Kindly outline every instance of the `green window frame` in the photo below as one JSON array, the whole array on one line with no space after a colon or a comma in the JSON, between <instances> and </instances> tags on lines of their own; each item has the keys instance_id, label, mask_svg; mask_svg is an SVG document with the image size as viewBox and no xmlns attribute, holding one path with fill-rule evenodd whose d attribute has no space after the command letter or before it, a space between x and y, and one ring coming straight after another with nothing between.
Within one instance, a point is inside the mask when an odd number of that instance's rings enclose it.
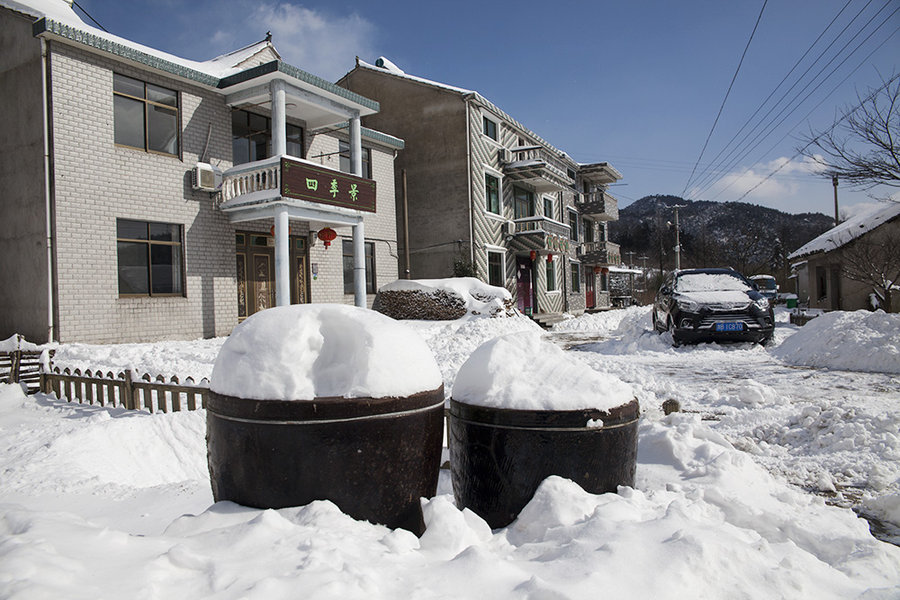
<instances>
[{"instance_id":1,"label":"green window frame","mask_svg":"<svg viewBox=\"0 0 900 600\"><path fill-rule=\"evenodd\" d=\"M114 130L114 141L116 145L171 156L178 156L180 151L180 139L179 96L177 91L113 72Z\"/></svg>"},{"instance_id":2,"label":"green window frame","mask_svg":"<svg viewBox=\"0 0 900 600\"><path fill-rule=\"evenodd\" d=\"M117 233L117 254L118 288L120 296L184 296L184 271L183 226L178 224L121 219L116 219Z\"/></svg>"},{"instance_id":3,"label":"green window frame","mask_svg":"<svg viewBox=\"0 0 900 600\"><path fill-rule=\"evenodd\" d=\"M496 214L501 214L500 204L500 182L499 178L486 172L485 177L485 187L486 209L489 212Z\"/></svg>"},{"instance_id":4,"label":"green window frame","mask_svg":"<svg viewBox=\"0 0 900 600\"><path fill-rule=\"evenodd\" d=\"M571 277L571 290L576 293L581 291L581 273L582 269L579 263L570 263Z\"/></svg>"},{"instance_id":5,"label":"green window frame","mask_svg":"<svg viewBox=\"0 0 900 600\"><path fill-rule=\"evenodd\" d=\"M344 294L354 294L354 272L353 239L343 239L342 244L343 274ZM365 251L366 287L366 294L376 294L375 261L375 246L374 242L364 242Z\"/></svg>"}]
</instances>

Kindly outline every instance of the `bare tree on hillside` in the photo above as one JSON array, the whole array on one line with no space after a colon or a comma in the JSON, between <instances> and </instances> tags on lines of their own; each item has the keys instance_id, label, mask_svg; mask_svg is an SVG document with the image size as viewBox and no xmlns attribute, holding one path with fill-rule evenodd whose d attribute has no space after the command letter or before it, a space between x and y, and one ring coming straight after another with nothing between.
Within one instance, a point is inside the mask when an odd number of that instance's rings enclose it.
<instances>
[{"instance_id":1,"label":"bare tree on hillside","mask_svg":"<svg viewBox=\"0 0 900 600\"><path fill-rule=\"evenodd\" d=\"M895 75L880 87L871 90L864 96L858 95L859 104L853 108L833 127L817 135L811 133L803 141L807 143L798 152L823 164L827 169L822 173L829 179L836 175L839 180L862 189L869 189L880 184L900 188L900 75ZM824 160L818 154L824 154Z\"/></svg>"},{"instance_id":2,"label":"bare tree on hillside","mask_svg":"<svg viewBox=\"0 0 900 600\"><path fill-rule=\"evenodd\" d=\"M888 312L892 312L892 289L900 284L900 236L889 230L889 224L887 224L850 243L841 250L842 272L847 278L872 287L881 302L881 308Z\"/></svg>"}]
</instances>

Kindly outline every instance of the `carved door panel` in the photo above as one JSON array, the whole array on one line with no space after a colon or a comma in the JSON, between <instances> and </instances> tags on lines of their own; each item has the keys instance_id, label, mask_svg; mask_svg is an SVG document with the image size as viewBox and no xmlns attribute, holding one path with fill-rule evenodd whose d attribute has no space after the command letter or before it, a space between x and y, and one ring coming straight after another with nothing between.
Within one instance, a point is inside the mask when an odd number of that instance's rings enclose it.
<instances>
[{"instance_id":1,"label":"carved door panel","mask_svg":"<svg viewBox=\"0 0 900 600\"><path fill-rule=\"evenodd\" d=\"M271 307L275 305L274 298L274 287L273 258L270 253L255 253L252 255L253 267L252 277L253 283L252 313Z\"/></svg>"}]
</instances>

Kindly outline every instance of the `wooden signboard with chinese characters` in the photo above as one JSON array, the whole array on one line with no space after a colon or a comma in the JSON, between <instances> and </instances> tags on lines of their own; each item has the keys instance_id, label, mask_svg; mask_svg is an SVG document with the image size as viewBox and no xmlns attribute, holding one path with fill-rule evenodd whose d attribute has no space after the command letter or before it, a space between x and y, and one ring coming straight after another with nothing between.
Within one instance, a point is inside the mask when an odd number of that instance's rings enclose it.
<instances>
[{"instance_id":1,"label":"wooden signboard with chinese characters","mask_svg":"<svg viewBox=\"0 0 900 600\"><path fill-rule=\"evenodd\" d=\"M290 198L376 213L376 186L375 181L317 166L299 162L282 157L281 162L281 195L286 198Z\"/></svg>"}]
</instances>

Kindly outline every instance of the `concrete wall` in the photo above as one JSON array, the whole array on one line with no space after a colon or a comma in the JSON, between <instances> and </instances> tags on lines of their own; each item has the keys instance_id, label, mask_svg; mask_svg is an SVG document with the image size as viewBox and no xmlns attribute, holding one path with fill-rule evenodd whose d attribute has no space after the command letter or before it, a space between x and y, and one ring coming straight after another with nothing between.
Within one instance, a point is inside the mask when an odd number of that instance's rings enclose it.
<instances>
[{"instance_id":1,"label":"concrete wall","mask_svg":"<svg viewBox=\"0 0 900 600\"><path fill-rule=\"evenodd\" d=\"M381 103L381 112L364 118L364 126L404 139L406 144L395 163L397 188L400 192L401 170L406 168L409 212L409 244L411 251L410 267L412 279L449 277L453 275L453 262L460 257L470 258L470 229L469 186L467 165L466 106L460 94L439 89L413 81L383 75L364 69L357 69L347 74L338 84ZM404 240L399 239L401 257L404 251ZM402 221L396 227L402 233ZM406 269L401 260L399 269Z\"/></svg>"},{"instance_id":2,"label":"concrete wall","mask_svg":"<svg viewBox=\"0 0 900 600\"><path fill-rule=\"evenodd\" d=\"M53 115L58 281L59 341L114 342L183 339L227 335L237 322L234 247L234 228L214 205L210 193L191 190L190 171L204 151L209 133L208 162L225 169L231 165L231 138L230 111L219 94L69 46L52 44ZM120 297L118 293L116 218L173 223L183 225L186 284L184 297ZM166 156L114 145L113 71L179 91L182 157Z\"/></svg>"},{"instance_id":3,"label":"concrete wall","mask_svg":"<svg viewBox=\"0 0 900 600\"><path fill-rule=\"evenodd\" d=\"M0 339L5 339L14 333L19 333L36 342L48 342L48 281L45 196L43 156L43 132L41 58L40 41L32 36L31 18L0 7L0 142L0 262Z\"/></svg>"}]
</instances>

